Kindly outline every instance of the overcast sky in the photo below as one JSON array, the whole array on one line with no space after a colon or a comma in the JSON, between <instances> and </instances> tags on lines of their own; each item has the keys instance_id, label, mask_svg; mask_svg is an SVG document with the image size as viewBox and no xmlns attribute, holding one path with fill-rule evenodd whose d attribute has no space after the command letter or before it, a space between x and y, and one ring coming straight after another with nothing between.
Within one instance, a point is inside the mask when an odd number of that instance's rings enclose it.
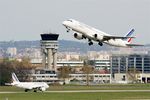
<instances>
[{"instance_id":1,"label":"overcast sky","mask_svg":"<svg viewBox=\"0 0 150 100\"><path fill-rule=\"evenodd\" d=\"M40 33L47 32L55 32L60 34L59 40L60 39L71 40L75 40L72 33L66 33L66 28L62 25L62 21L66 20L70 18L75 19L96 28L110 34L116 35L123 36L132 28L136 29L134 36L136 36L136 42L143 43L145 44L150 43L150 0L0 0L0 41L19 40L40 40Z\"/></svg>"}]
</instances>

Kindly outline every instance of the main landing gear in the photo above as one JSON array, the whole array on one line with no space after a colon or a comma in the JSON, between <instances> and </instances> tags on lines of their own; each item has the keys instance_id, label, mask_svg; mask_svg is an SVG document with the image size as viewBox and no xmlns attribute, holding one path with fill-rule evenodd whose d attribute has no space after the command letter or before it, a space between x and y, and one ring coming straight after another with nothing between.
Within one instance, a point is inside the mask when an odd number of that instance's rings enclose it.
<instances>
[{"instance_id":1,"label":"main landing gear","mask_svg":"<svg viewBox=\"0 0 150 100\"><path fill-rule=\"evenodd\" d=\"M28 92L29 90L30 89L25 89L25 92Z\"/></svg>"},{"instance_id":2,"label":"main landing gear","mask_svg":"<svg viewBox=\"0 0 150 100\"><path fill-rule=\"evenodd\" d=\"M93 45L93 42L89 42L89 44L88 42L89 46Z\"/></svg>"},{"instance_id":3,"label":"main landing gear","mask_svg":"<svg viewBox=\"0 0 150 100\"><path fill-rule=\"evenodd\" d=\"M101 42L97 43L101 46L103 46L103 43Z\"/></svg>"},{"instance_id":4,"label":"main landing gear","mask_svg":"<svg viewBox=\"0 0 150 100\"><path fill-rule=\"evenodd\" d=\"M93 45L93 41L92 43L91 39L87 40L89 41L88 45L89 43L89 46Z\"/></svg>"}]
</instances>

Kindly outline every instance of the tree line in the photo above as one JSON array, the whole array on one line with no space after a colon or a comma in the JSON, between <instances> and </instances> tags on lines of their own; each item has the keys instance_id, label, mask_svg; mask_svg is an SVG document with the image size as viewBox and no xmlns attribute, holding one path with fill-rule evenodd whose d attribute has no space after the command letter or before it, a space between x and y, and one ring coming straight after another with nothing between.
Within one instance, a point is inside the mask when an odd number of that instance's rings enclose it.
<instances>
[{"instance_id":1,"label":"tree line","mask_svg":"<svg viewBox=\"0 0 150 100\"><path fill-rule=\"evenodd\" d=\"M27 58L23 58L22 61L15 60L11 60L6 58L4 60L3 58L0 62L0 85L5 85L5 83L10 83L12 80L11 74L12 72L16 73L17 76L20 81L29 81L28 78L29 78L28 75L30 74L30 70L34 68L34 66L32 66L29 59Z\"/></svg>"}]
</instances>

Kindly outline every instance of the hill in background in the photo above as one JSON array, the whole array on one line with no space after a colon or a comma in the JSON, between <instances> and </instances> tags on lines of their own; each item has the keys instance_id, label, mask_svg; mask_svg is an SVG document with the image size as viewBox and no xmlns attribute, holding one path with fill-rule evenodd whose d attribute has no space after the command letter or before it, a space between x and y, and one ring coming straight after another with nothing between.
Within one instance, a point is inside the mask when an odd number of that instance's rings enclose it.
<instances>
[{"instance_id":1,"label":"hill in background","mask_svg":"<svg viewBox=\"0 0 150 100\"><path fill-rule=\"evenodd\" d=\"M93 44L95 45L89 46L87 42L85 43L75 41L63 40L59 40L59 47L58 51L65 52L79 52L84 53L88 51L96 51L105 50L109 50L113 48L110 46L105 45L101 46L100 46L96 43ZM19 51L19 49L32 48L40 48L40 41L38 40L34 41L1 41L0 44L0 48L5 50L6 49L9 47L16 47Z\"/></svg>"}]
</instances>

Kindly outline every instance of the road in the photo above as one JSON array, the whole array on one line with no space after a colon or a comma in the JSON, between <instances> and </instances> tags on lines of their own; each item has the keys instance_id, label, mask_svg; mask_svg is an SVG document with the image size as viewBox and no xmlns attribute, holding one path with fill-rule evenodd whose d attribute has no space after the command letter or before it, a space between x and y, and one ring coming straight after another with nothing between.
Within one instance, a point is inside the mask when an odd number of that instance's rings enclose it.
<instances>
[{"instance_id":1,"label":"road","mask_svg":"<svg viewBox=\"0 0 150 100\"><path fill-rule=\"evenodd\" d=\"M88 93L93 92L150 92L150 90L71 90L73 91L69 90L68 91L66 90L64 91L44 91L47 93L83 93L90 92ZM17 92L11 92L7 91L9 92L0 92L0 94L4 94L13 93L26 93L24 91L20 92L21 91Z\"/></svg>"}]
</instances>

